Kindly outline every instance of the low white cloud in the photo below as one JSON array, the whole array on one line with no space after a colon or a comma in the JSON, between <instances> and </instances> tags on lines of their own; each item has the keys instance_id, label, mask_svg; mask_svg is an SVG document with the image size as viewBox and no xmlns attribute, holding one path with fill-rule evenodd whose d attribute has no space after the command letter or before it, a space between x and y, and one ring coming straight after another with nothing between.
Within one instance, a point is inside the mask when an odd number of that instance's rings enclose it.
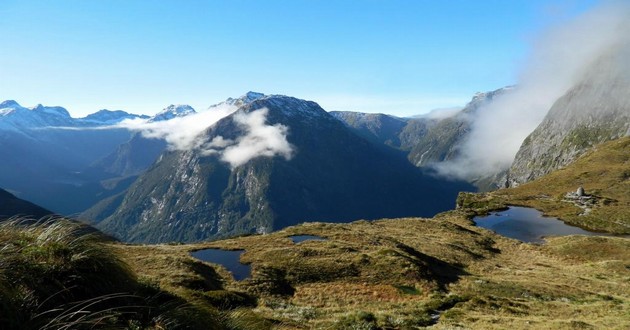
<instances>
[{"instance_id":1,"label":"low white cloud","mask_svg":"<svg viewBox=\"0 0 630 330\"><path fill-rule=\"evenodd\" d=\"M246 133L234 140L226 139L222 136L218 136L209 141L203 133L211 126L221 119L234 113L238 108L230 105L221 105L213 107L206 111L186 116L163 121L154 122L137 119L122 121L117 127L139 132L144 138L163 139L168 143L168 147L173 150L191 150L196 149L204 155L217 154L221 160L229 164L233 168L244 164L253 158L263 156L270 157L278 155L290 160L294 150L287 140L288 127L280 124L272 125L266 125L268 109L264 108L247 113L235 113L233 119Z\"/></svg>"},{"instance_id":2,"label":"low white cloud","mask_svg":"<svg viewBox=\"0 0 630 330\"><path fill-rule=\"evenodd\" d=\"M416 118L425 118L429 119L440 120L452 117L456 115L463 109L460 105L459 107L441 108L434 109L425 114L414 116Z\"/></svg>"},{"instance_id":3,"label":"low white cloud","mask_svg":"<svg viewBox=\"0 0 630 330\"><path fill-rule=\"evenodd\" d=\"M287 140L288 127L280 124L272 125L266 125L268 109L263 108L249 113L238 113L234 115L234 121L247 133L234 141L219 136L215 138L201 147L205 154L220 154L221 160L229 163L232 168L237 167L246 163L251 159L262 156L271 157L277 155L281 156L288 160L293 156L293 149Z\"/></svg>"},{"instance_id":4,"label":"low white cloud","mask_svg":"<svg viewBox=\"0 0 630 330\"><path fill-rule=\"evenodd\" d=\"M168 144L169 148L177 150L189 150L201 146L204 142L203 132L221 119L235 112L237 107L225 104L221 104L204 111L182 117L178 117L168 120L152 122L147 120L140 119L125 120L115 126L142 133L143 137L154 139L164 139Z\"/></svg>"},{"instance_id":5,"label":"low white cloud","mask_svg":"<svg viewBox=\"0 0 630 330\"><path fill-rule=\"evenodd\" d=\"M630 39L630 6L628 2L608 1L575 19L545 31L535 43L530 57L522 71L517 87L513 90L497 97L492 103L478 110L478 115L473 121L470 135L461 147L460 157L448 162L437 165L437 169L441 174L467 179L474 179L508 169L525 138L539 125L555 101L581 80L586 72L597 61L613 52L622 51Z\"/></svg>"}]
</instances>

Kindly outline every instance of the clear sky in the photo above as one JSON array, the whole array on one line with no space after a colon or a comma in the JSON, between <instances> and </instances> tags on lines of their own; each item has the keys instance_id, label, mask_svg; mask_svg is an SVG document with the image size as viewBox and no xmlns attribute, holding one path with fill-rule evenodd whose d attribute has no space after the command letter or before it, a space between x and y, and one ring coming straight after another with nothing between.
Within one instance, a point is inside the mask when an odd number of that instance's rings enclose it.
<instances>
[{"instance_id":1,"label":"clear sky","mask_svg":"<svg viewBox=\"0 0 630 330\"><path fill-rule=\"evenodd\" d=\"M531 42L543 29L592 7L596 0L327 0L219 0L0 0L0 100L14 99L26 107L41 104L65 106L74 116L82 116L104 108L151 114L171 104L189 104L199 110L230 97L237 97L250 90L271 94L283 94L316 101L327 110L345 110L388 113L402 116L422 113L434 108L464 105L475 92L496 89L516 82Z\"/></svg>"}]
</instances>

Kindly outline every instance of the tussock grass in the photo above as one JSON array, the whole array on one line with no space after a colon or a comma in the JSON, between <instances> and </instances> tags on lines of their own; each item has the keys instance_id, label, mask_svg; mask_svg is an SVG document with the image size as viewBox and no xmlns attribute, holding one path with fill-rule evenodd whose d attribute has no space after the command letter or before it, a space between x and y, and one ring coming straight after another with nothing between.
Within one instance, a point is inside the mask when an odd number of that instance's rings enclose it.
<instances>
[{"instance_id":1,"label":"tussock grass","mask_svg":"<svg viewBox=\"0 0 630 330\"><path fill-rule=\"evenodd\" d=\"M129 293L135 291L136 279L131 269L112 252L105 243L106 238L95 232L89 233L87 227L62 219L47 218L37 222L26 219L13 219L0 223L0 276L3 307L12 311L4 314L11 318L2 321L6 328L19 328L24 324L31 326L44 327L59 326L76 322L82 323L91 318L91 322L100 323L106 316L101 313L89 315L88 311L97 306L107 309L114 301L125 300L130 297L122 293Z\"/></svg>"},{"instance_id":2,"label":"tussock grass","mask_svg":"<svg viewBox=\"0 0 630 330\"><path fill-rule=\"evenodd\" d=\"M0 329L96 329L100 328L147 329L207 329L220 328L219 315L213 307L203 310L179 298L139 281L134 271L118 254L109 238L85 225L59 218L47 218L37 221L30 219L15 218L0 223Z\"/></svg>"}]
</instances>

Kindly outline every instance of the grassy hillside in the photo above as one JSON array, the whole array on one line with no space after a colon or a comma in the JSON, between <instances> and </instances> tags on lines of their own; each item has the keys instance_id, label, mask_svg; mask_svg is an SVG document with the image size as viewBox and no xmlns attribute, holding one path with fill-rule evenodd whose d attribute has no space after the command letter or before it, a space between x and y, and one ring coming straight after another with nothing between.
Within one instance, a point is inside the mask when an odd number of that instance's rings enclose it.
<instances>
[{"instance_id":1,"label":"grassy hillside","mask_svg":"<svg viewBox=\"0 0 630 330\"><path fill-rule=\"evenodd\" d=\"M40 222L29 220L13 220L0 223L0 329L164 329L233 329L230 316L222 313L218 305L200 304L191 299L186 300L146 281L144 276L139 276L121 257L115 243L89 227L62 219L53 219Z\"/></svg>"},{"instance_id":2,"label":"grassy hillside","mask_svg":"<svg viewBox=\"0 0 630 330\"><path fill-rule=\"evenodd\" d=\"M64 221L30 224L12 221L0 224L0 329L116 328L123 329L529 329L630 329L630 239L615 237L549 237L543 245L526 244L475 226L471 218L478 213L512 204L533 206L583 226L624 232L629 216L627 190L630 138L601 145L571 166L526 185L483 195L462 194L456 210L440 214L433 219L411 218L358 221L349 224L307 223L265 235L255 235L195 244L130 245L113 242L75 223ZM240 262L252 265L252 276L237 282L223 266L193 259L191 252L206 248L245 250ZM563 201L565 194L581 185L596 198L588 213L571 201ZM292 243L290 235L317 235L327 240Z\"/></svg>"},{"instance_id":3,"label":"grassy hillside","mask_svg":"<svg viewBox=\"0 0 630 330\"><path fill-rule=\"evenodd\" d=\"M597 146L570 165L529 183L513 188L501 190L484 195L475 195L467 194L460 197L460 204L466 206L487 206L483 203L491 200L494 207L506 205L521 205L534 207L549 215L561 218L568 223L592 230L623 234L630 234L630 136L605 143ZM589 211L579 206L573 201L566 199L565 195L569 192L575 192L580 185L584 188L586 193L593 196L594 205L588 207Z\"/></svg>"},{"instance_id":4,"label":"grassy hillside","mask_svg":"<svg viewBox=\"0 0 630 330\"><path fill-rule=\"evenodd\" d=\"M345 224L311 223L293 227L267 235L250 236L194 245L116 246L141 278L185 299L224 306L244 328L309 329L413 329L431 326L437 329L468 328L481 329L584 328L621 329L630 328L630 241L620 238L598 237L579 237L551 238L546 245L532 245L501 237L474 225L468 218L472 213L453 211L431 219L409 218ZM252 277L237 283L223 266L199 262L188 255L192 250L209 248L246 249L240 261L252 264ZM296 234L318 235L329 239L295 244L287 237Z\"/></svg>"}]
</instances>

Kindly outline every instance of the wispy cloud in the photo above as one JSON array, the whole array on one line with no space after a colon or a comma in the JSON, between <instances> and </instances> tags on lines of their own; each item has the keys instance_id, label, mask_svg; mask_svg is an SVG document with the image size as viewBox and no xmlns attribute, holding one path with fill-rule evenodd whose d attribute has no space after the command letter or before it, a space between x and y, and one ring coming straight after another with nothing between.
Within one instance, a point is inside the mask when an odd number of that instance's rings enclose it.
<instances>
[{"instance_id":1,"label":"wispy cloud","mask_svg":"<svg viewBox=\"0 0 630 330\"><path fill-rule=\"evenodd\" d=\"M630 37L630 4L624 1L609 1L573 20L544 32L536 42L528 62L522 70L517 88L510 92L498 97L489 105L480 109L472 125L471 133L461 149L461 157L436 166L440 173L461 178L471 179L495 173L509 168L524 139L539 125L555 101L582 79L586 71L597 61L613 52L620 51L628 47Z\"/></svg>"},{"instance_id":2,"label":"wispy cloud","mask_svg":"<svg viewBox=\"0 0 630 330\"><path fill-rule=\"evenodd\" d=\"M237 107L225 104L222 104L204 111L182 117L179 117L168 120L152 122L147 120L139 119L125 120L114 127L123 128L141 133L143 137L155 139L164 139L168 144L169 148L179 150L188 150L200 147L205 141L201 133L221 119L235 112Z\"/></svg>"},{"instance_id":3,"label":"wispy cloud","mask_svg":"<svg viewBox=\"0 0 630 330\"><path fill-rule=\"evenodd\" d=\"M140 132L145 138L164 139L172 150L197 150L203 155L216 155L223 161L227 163L233 168L240 166L257 157L271 157L278 155L288 160L292 157L293 148L287 140L287 136L289 128L281 124L271 125L266 124L268 109L264 108L247 113L240 112L234 113L238 108L230 105L221 105L206 111L165 121L151 122L144 120L127 120L117 126L133 131ZM204 133L208 128L223 118L233 114L233 121L242 128L245 134L233 140L218 136L209 141Z\"/></svg>"},{"instance_id":4,"label":"wispy cloud","mask_svg":"<svg viewBox=\"0 0 630 330\"><path fill-rule=\"evenodd\" d=\"M208 154L220 154L221 160L230 164L232 168L242 165L254 158L262 156L271 157L277 155L283 156L287 160L291 159L293 152L293 148L286 139L288 131L288 127L280 124L272 125L267 125L266 120L268 112L268 108L264 108L248 113L238 113L234 115L234 121L247 133L234 141L225 139L221 136L216 137L211 141L202 146L203 153Z\"/></svg>"}]
</instances>

